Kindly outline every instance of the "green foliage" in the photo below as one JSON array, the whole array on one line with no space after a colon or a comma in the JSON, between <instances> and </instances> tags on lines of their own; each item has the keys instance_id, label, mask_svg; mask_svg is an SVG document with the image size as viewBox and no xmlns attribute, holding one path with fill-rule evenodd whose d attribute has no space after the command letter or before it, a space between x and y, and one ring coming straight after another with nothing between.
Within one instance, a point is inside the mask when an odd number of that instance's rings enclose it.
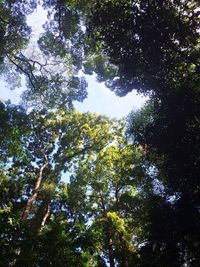
<instances>
[{"instance_id":1,"label":"green foliage","mask_svg":"<svg viewBox=\"0 0 200 267\"><path fill-rule=\"evenodd\" d=\"M0 103L0 232L1 266L86 266L106 266L108 261L111 266L190 266L200 266L199 197L199 152L200 121L199 112L199 10L197 1L163 1L157 0L125 1L111 0L95 1L63 0L41 1L42 6L48 11L48 20L44 26L44 32L37 41L37 49L31 53L30 30L26 23L26 18L37 6L37 1L7 1L0 1L0 71L9 81L13 89L20 85L22 74L26 79L26 87L22 97L23 105L32 109L28 114L19 106ZM105 81L107 86L121 96L126 94L134 88L150 97L149 102L140 110L131 113L128 119L127 136L124 136L124 123L94 114L73 111L73 100L83 101L87 95L85 78L79 75L80 70L88 74L97 73L98 81ZM67 184L60 180L64 172L71 172L70 182Z\"/></svg>"},{"instance_id":2,"label":"green foliage","mask_svg":"<svg viewBox=\"0 0 200 267\"><path fill-rule=\"evenodd\" d=\"M0 187L2 192L0 212L1 224L0 231L2 252L1 263L17 266L101 266L105 265L103 258L111 258L108 242L112 237L115 254L114 258L119 262L124 262L123 251L126 251L126 258L134 254L137 247L131 240L133 234L138 234L139 225L132 220L132 212L125 212L128 198L137 201L139 194L137 187L140 183L141 176L145 176L143 167L141 165L142 149L133 145L129 145L123 136L124 126L122 122L94 114L63 110L55 111L33 111L27 116L15 109L5 111L2 105L2 114L8 114L12 111L15 119L24 117L24 124L14 124L20 134L14 136L19 143L22 154L14 151L2 161L2 166ZM60 181L61 176L64 171L70 171L74 172L68 185ZM31 204L26 217L23 215L30 200ZM42 169L47 160L48 164L46 168ZM3 120L8 123L9 117ZM31 200L35 194L34 202ZM35 185L39 187L38 192ZM38 180L41 174L41 181Z\"/></svg>"},{"instance_id":3,"label":"green foliage","mask_svg":"<svg viewBox=\"0 0 200 267\"><path fill-rule=\"evenodd\" d=\"M198 5L196 1L181 2L175 1L144 0L146 1L105 1L97 2L92 9L92 14L88 22L89 34L96 42L100 43L103 48L104 53L110 57L110 63L118 66L118 72L111 78L107 79L105 78L107 85L119 95L124 95L135 88L139 91L144 93L153 91L159 93L165 88L162 88L172 82L178 82L185 77L185 73L188 73L192 69L197 71L197 61L199 36L198 29L199 14L197 10Z\"/></svg>"},{"instance_id":4,"label":"green foliage","mask_svg":"<svg viewBox=\"0 0 200 267\"><path fill-rule=\"evenodd\" d=\"M117 232L124 233L125 231L125 223L123 219L118 216L116 212L107 212L106 216L108 220L109 224L111 224L111 226L115 229L116 229Z\"/></svg>"},{"instance_id":5,"label":"green foliage","mask_svg":"<svg viewBox=\"0 0 200 267\"><path fill-rule=\"evenodd\" d=\"M5 104L4 105L1 101L0 104L0 116L1 120L0 127L0 162L1 166L3 166L2 164L9 160L9 157L13 157L13 156L17 159L23 158L27 155L24 154L23 147L23 142L22 137L23 133L25 135L29 133L28 119L23 109L19 106L14 106L9 103Z\"/></svg>"},{"instance_id":6,"label":"green foliage","mask_svg":"<svg viewBox=\"0 0 200 267\"><path fill-rule=\"evenodd\" d=\"M139 236L139 224L133 219L133 211L127 209L128 203L135 200L135 209L139 207L138 201L140 194L138 190L141 177L146 175L141 163L143 153L141 148L128 144L121 133L116 131L113 135L115 141L110 143L92 156L86 159L81 159L77 168L71 177L71 181L69 187L69 198L70 202L74 207L73 212L76 219L91 223L91 229L96 235L96 239L104 249L99 250L99 253L103 253L104 257L110 261L115 258L117 262L123 262L128 261L129 257L134 254L136 255L137 245L131 242L134 235ZM111 252L113 249L113 257ZM142 170L139 173L138 169Z\"/></svg>"},{"instance_id":7,"label":"green foliage","mask_svg":"<svg viewBox=\"0 0 200 267\"><path fill-rule=\"evenodd\" d=\"M35 10L38 5L37 1L8 1L0 2L0 36L2 41L0 51L0 72L12 90L24 84L25 89L22 95L22 102L25 107L33 107L37 109L48 108L56 108L60 107L71 108L73 100L82 101L87 95L86 89L87 84L84 78L79 76L79 70L81 70L83 58L83 33L81 29L79 15L74 9L70 9L64 5L57 10L59 4L53 7L53 1L45 6L45 1L40 2L48 9L50 19L50 13L54 14L54 20L46 23L44 34L35 41L31 36L31 28L27 26L26 21L27 16Z\"/></svg>"},{"instance_id":8,"label":"green foliage","mask_svg":"<svg viewBox=\"0 0 200 267\"><path fill-rule=\"evenodd\" d=\"M1 225L0 230L2 255L0 259L1 265L25 266L96 266L100 263L100 241L97 237L102 234L87 225L92 216L88 216L89 206L80 208L77 205L81 196L78 191L82 190L82 187L74 187L60 181L62 172L79 169L79 164L84 163L86 170L90 161L94 159L95 155L112 143L122 139L123 123L95 114L82 113L75 111L33 111L28 116L13 107L2 105L2 120L5 130L13 134L12 127L16 129L11 141L5 137L6 143L2 141L2 150L5 155L1 160L1 173L0 178L1 198L0 215ZM20 148L13 150L8 141L15 142ZM23 217L29 201L31 201L27 216ZM45 161L49 162L47 167L43 168ZM40 175L42 179L38 183ZM84 205L85 199L82 199ZM34 201L30 200L34 197Z\"/></svg>"}]
</instances>

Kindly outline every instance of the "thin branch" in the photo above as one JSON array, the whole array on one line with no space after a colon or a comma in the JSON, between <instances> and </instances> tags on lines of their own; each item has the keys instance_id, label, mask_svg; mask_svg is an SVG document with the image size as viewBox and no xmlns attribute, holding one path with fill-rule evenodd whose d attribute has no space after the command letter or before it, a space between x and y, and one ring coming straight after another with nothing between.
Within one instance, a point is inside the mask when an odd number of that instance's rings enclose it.
<instances>
[{"instance_id":1,"label":"thin branch","mask_svg":"<svg viewBox=\"0 0 200 267\"><path fill-rule=\"evenodd\" d=\"M29 82L30 82L34 90L36 89L34 84L32 78L35 79L36 79L33 74L34 73L31 73L33 77L31 77L30 73L28 71L24 70L24 68L17 63L7 54L7 56L11 63L13 63L17 68L18 69L24 74L28 77Z\"/></svg>"},{"instance_id":2,"label":"thin branch","mask_svg":"<svg viewBox=\"0 0 200 267\"><path fill-rule=\"evenodd\" d=\"M1 17L0 16L0 21L1 21L6 24L8 24L10 22L5 20Z\"/></svg>"}]
</instances>

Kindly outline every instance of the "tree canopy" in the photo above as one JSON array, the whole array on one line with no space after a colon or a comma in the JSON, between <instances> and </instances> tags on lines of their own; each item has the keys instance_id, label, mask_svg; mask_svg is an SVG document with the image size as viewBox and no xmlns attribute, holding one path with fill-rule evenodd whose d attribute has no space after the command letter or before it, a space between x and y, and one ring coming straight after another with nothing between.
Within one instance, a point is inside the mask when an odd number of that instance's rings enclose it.
<instances>
[{"instance_id":1,"label":"tree canopy","mask_svg":"<svg viewBox=\"0 0 200 267\"><path fill-rule=\"evenodd\" d=\"M199 3L195 0L139 0L108 0L96 1L64 0L42 1L5 0L0 2L0 74L9 84L12 89L19 87L21 82L24 88L20 104L0 101L0 245L1 251L0 266L37 267L35 266L112 267L144 266L161 267L196 267L200 265L200 209L200 185L199 181L200 165L200 129L199 46ZM130 113L126 121L108 118L97 114L77 112L73 106L73 100L83 101L87 96L87 83L83 74L97 74L98 81L103 82L120 97L135 89L142 94L148 95L149 99L141 109ZM47 19L43 27L43 32L34 39L32 29L27 23L28 16L34 12L40 4L47 13Z\"/></svg>"}]
</instances>

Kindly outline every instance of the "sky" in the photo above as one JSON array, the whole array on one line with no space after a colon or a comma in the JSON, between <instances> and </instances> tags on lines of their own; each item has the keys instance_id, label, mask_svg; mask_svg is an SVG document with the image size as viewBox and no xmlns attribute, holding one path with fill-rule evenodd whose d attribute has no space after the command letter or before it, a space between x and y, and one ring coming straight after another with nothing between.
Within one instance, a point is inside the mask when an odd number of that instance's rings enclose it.
<instances>
[{"instance_id":1,"label":"sky","mask_svg":"<svg viewBox=\"0 0 200 267\"><path fill-rule=\"evenodd\" d=\"M98 83L96 80L95 75L90 75L92 76L87 75L88 89L88 97L82 103L78 102L74 102L75 109L85 112L89 111L91 112L95 112L99 114L104 115L111 117L122 118L126 116L131 110L140 108L145 102L146 98L142 96L137 94L135 90L130 93L124 97L118 97L102 83ZM42 25L45 22L47 13L41 8L43 7L38 7L36 11L28 17L27 22L32 28L32 34L33 38L43 32ZM19 102L20 98L20 94L23 88L19 89L12 90L12 91L7 88L6 83L2 80L0 80L1 88L3 89L0 98L4 100L11 99L12 102L15 103Z\"/></svg>"},{"instance_id":2,"label":"sky","mask_svg":"<svg viewBox=\"0 0 200 267\"><path fill-rule=\"evenodd\" d=\"M88 86L88 98L85 99L83 103L77 102L73 103L75 104L75 108L81 111L87 111L96 112L100 114L110 116L108 117L113 117L122 118L127 115L131 110L140 108L145 102L146 98L142 96L137 94L135 90L128 94L124 97L120 97L116 96L114 92L105 87L106 86L102 83L98 83L96 80L95 75L91 75L93 76L87 76Z\"/></svg>"}]
</instances>

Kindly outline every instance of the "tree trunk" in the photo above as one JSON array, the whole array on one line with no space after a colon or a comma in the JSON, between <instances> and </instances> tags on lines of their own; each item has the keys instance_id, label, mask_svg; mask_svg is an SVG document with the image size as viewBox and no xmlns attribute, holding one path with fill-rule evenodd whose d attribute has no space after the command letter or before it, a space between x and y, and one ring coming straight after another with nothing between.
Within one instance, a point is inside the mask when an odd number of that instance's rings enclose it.
<instances>
[{"instance_id":1,"label":"tree trunk","mask_svg":"<svg viewBox=\"0 0 200 267\"><path fill-rule=\"evenodd\" d=\"M127 255L128 249L126 245L126 243L123 237L123 235L120 235L120 241L122 245L122 254L121 252L122 258L121 267L128 267L128 260Z\"/></svg>"},{"instance_id":2,"label":"tree trunk","mask_svg":"<svg viewBox=\"0 0 200 267\"><path fill-rule=\"evenodd\" d=\"M49 197L47 197L43 199L43 201L38 209L36 214L31 223L34 229L38 231L45 225L47 219L50 215L50 201L51 201Z\"/></svg>"},{"instance_id":3,"label":"tree trunk","mask_svg":"<svg viewBox=\"0 0 200 267\"><path fill-rule=\"evenodd\" d=\"M38 177L37 178L35 186L33 192L32 196L29 198L24 209L21 219L22 221L26 221L29 214L34 201L36 200L40 187L42 179L43 171L46 167L47 169L48 163L47 158L45 162L42 166L41 166Z\"/></svg>"},{"instance_id":4,"label":"tree trunk","mask_svg":"<svg viewBox=\"0 0 200 267\"><path fill-rule=\"evenodd\" d=\"M122 260L122 267L128 267L128 260L125 254L124 256L121 257L123 257Z\"/></svg>"},{"instance_id":5,"label":"tree trunk","mask_svg":"<svg viewBox=\"0 0 200 267\"><path fill-rule=\"evenodd\" d=\"M51 214L50 210L50 206L48 205L46 213L44 217L43 218L42 222L41 223L41 227L43 227L45 225L46 221L50 215Z\"/></svg>"},{"instance_id":6,"label":"tree trunk","mask_svg":"<svg viewBox=\"0 0 200 267\"><path fill-rule=\"evenodd\" d=\"M110 267L115 267L114 258L113 248L112 244L112 240L110 237L108 240L108 245L109 259Z\"/></svg>"}]
</instances>

